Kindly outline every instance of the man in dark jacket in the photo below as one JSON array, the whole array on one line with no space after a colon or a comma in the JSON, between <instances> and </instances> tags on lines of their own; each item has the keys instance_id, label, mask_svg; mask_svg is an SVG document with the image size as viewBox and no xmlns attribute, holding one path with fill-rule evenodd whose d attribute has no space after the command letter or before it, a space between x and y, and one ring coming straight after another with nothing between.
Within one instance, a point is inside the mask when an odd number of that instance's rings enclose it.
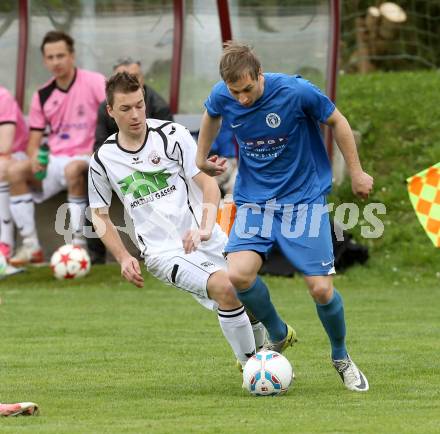
<instances>
[{"instance_id":1,"label":"man in dark jacket","mask_svg":"<svg viewBox=\"0 0 440 434\"><path fill-rule=\"evenodd\" d=\"M144 80L144 76L141 67L141 62L130 57L127 57L118 59L113 68L113 73L126 72L137 76L139 82L143 85L145 98L146 114L147 118L151 118L163 120L173 120L173 116L167 103L160 95L151 88L145 85ZM94 151L96 152L108 137L119 130L114 120L107 114L106 101L103 101L98 108L98 114L97 125L95 135ZM91 258L92 264L101 264L105 263L106 251L105 247L99 238L88 238L87 243Z\"/></svg>"}]
</instances>

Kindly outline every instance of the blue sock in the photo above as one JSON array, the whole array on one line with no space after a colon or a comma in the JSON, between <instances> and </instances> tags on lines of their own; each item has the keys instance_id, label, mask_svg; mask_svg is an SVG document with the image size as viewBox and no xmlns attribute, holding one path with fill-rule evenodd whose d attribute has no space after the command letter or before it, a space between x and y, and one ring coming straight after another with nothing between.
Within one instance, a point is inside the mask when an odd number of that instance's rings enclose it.
<instances>
[{"instance_id":1,"label":"blue sock","mask_svg":"<svg viewBox=\"0 0 440 434\"><path fill-rule=\"evenodd\" d=\"M326 304L322 305L317 303L316 306L318 315L329 337L332 350L332 360L339 360L345 358L347 354L347 350L345 344L346 329L345 325L343 301L341 296L335 287L332 299Z\"/></svg>"},{"instance_id":2,"label":"blue sock","mask_svg":"<svg viewBox=\"0 0 440 434\"><path fill-rule=\"evenodd\" d=\"M258 320L264 325L268 332L270 340L273 342L278 342L284 339L287 333L287 326L281 319L271 301L269 291L267 287L260 277L257 277L255 281L251 287L243 291L237 291L237 295L239 299L247 309L249 309Z\"/></svg>"}]
</instances>

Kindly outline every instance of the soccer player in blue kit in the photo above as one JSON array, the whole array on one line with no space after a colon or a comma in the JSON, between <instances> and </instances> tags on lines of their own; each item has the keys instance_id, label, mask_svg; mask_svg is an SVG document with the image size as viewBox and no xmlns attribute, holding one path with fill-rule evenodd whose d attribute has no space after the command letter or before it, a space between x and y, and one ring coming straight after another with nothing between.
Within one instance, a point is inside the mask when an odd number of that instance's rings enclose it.
<instances>
[{"instance_id":1,"label":"soccer player in blue kit","mask_svg":"<svg viewBox=\"0 0 440 434\"><path fill-rule=\"evenodd\" d=\"M225 251L227 255L229 276L241 301L266 327L270 341L267 348L281 352L296 341L296 332L281 319L271 301L268 288L257 274L267 254L276 242L289 260L303 275L323 326L330 340L332 361L344 384L350 390L362 392L369 389L368 380L348 355L345 343L346 330L342 297L333 285L334 261L330 222L326 205L326 196L331 189L332 176L331 168L320 130L320 122L332 128L334 137L345 159L352 183L352 192L363 198L367 198L373 187L373 178L363 171L349 123L327 96L312 84L299 76L291 76L279 73L263 73L259 59L249 46L230 41L225 47L220 62L220 74L223 80L215 85L205 103L206 110L202 118L198 145L197 164L200 169L211 176L220 175L225 169L225 160L214 156L208 158L209 150L222 121L228 123L233 130L239 145L239 169L234 191L234 198L238 211Z\"/></svg>"}]
</instances>

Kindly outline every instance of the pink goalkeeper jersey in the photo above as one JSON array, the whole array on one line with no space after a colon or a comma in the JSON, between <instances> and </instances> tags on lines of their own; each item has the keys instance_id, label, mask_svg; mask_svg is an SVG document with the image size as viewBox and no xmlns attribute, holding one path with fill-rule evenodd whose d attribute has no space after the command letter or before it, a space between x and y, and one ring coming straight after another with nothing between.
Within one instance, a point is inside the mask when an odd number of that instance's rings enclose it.
<instances>
[{"instance_id":1,"label":"pink goalkeeper jersey","mask_svg":"<svg viewBox=\"0 0 440 434\"><path fill-rule=\"evenodd\" d=\"M31 130L43 130L49 125L48 143L51 154L56 155L74 156L92 153L93 148L97 118L98 105L105 99L105 78L102 74L77 68L75 72L75 77L67 90L63 90L57 87L54 77L33 95L29 116L29 125Z\"/></svg>"},{"instance_id":2,"label":"pink goalkeeper jersey","mask_svg":"<svg viewBox=\"0 0 440 434\"><path fill-rule=\"evenodd\" d=\"M15 124L16 129L15 132L14 142L12 146L11 152L25 151L27 146L28 136L28 130L22 113L15 99L6 88L0 86L0 126L3 124Z\"/></svg>"}]
</instances>

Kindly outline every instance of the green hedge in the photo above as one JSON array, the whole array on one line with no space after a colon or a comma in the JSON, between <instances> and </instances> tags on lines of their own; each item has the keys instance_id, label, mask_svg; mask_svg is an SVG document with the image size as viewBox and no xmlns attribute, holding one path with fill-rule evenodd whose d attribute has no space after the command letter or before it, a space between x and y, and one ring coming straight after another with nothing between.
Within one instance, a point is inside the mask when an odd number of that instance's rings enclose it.
<instances>
[{"instance_id":1,"label":"green hedge","mask_svg":"<svg viewBox=\"0 0 440 434\"><path fill-rule=\"evenodd\" d=\"M354 231L357 238L370 247L372 255L370 263L391 268L395 271L402 270L418 270L422 272L440 274L440 249L435 249L419 223L409 200L405 182L406 178L440 161L440 103L438 93L440 74L434 71L419 72L381 73L365 75L344 75L339 78L338 99L338 107L348 119L352 127L362 132L362 141L360 153L364 169L375 177L375 190L368 202L383 202L387 208L387 215L382 217L385 224L384 236L374 241L361 239L359 226ZM336 203L353 200L350 183L347 179L342 186L335 188L331 199ZM362 208L366 204L358 201Z\"/></svg>"}]
</instances>

